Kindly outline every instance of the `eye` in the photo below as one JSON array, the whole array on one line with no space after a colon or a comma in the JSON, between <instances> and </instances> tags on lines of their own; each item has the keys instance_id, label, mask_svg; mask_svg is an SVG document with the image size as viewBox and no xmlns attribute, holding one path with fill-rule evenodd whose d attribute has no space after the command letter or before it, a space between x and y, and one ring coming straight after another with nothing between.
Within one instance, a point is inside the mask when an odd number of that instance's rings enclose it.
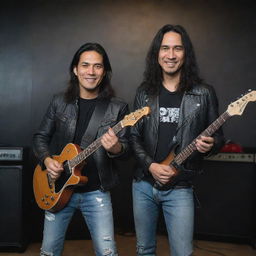
<instances>
[{"instance_id":1,"label":"eye","mask_svg":"<svg viewBox=\"0 0 256 256\"><path fill-rule=\"evenodd\" d=\"M175 50L178 51L183 51L184 49L184 47L182 46L175 46Z\"/></svg>"},{"instance_id":2,"label":"eye","mask_svg":"<svg viewBox=\"0 0 256 256\"><path fill-rule=\"evenodd\" d=\"M167 46L161 46L161 50L166 51L170 48Z\"/></svg>"},{"instance_id":3,"label":"eye","mask_svg":"<svg viewBox=\"0 0 256 256\"><path fill-rule=\"evenodd\" d=\"M103 65L99 64L97 64L94 66L98 69L102 69L103 67Z\"/></svg>"}]
</instances>

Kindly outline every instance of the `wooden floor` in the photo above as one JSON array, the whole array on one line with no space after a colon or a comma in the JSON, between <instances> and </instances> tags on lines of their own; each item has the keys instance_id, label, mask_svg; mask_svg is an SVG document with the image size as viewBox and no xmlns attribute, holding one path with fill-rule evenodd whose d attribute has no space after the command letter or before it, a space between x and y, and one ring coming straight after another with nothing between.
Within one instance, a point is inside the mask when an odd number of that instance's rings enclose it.
<instances>
[{"instance_id":1,"label":"wooden floor","mask_svg":"<svg viewBox=\"0 0 256 256\"><path fill-rule=\"evenodd\" d=\"M237 244L217 242L203 241L194 241L194 248L195 246L194 256L256 256L256 251L250 245L242 244ZM91 240L66 240L65 245L63 256L94 256ZM118 250L120 256L135 256L135 246L136 240L135 236L127 236L117 235L116 238ZM0 252L0 256L20 256L24 255L29 256L38 256L40 248L41 243L33 243L28 246L27 250L23 253ZM169 256L169 250L168 246L167 237L159 235L158 238L158 243L157 256Z\"/></svg>"}]
</instances>

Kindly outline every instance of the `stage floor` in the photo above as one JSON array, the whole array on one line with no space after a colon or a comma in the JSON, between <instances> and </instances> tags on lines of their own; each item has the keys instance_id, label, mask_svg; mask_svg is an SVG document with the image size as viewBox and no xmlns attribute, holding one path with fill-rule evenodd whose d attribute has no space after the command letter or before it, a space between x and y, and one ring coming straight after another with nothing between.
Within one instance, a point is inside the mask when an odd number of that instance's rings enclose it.
<instances>
[{"instance_id":1,"label":"stage floor","mask_svg":"<svg viewBox=\"0 0 256 256\"><path fill-rule=\"evenodd\" d=\"M195 249L194 256L214 256L218 255L229 256L256 256L256 250L252 248L252 246L245 244L238 244L218 242L204 241L195 240L194 245ZM91 240L66 240L65 245L63 256L94 256ZM116 235L116 240L119 253L120 256L136 256L135 247L136 239L134 235L128 236ZM23 255L30 256L38 256L40 248L41 243L31 243L28 247L24 253L0 252L0 256L19 256ZM168 246L167 237L163 235L158 235L158 243L157 256L169 256L169 250Z\"/></svg>"}]
</instances>

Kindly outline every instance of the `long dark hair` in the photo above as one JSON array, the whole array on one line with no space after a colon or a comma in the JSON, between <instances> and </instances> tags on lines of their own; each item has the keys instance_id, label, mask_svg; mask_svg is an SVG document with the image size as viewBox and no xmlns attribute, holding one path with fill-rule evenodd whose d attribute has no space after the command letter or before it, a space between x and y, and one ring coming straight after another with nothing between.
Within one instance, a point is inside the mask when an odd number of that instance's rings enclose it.
<instances>
[{"instance_id":1,"label":"long dark hair","mask_svg":"<svg viewBox=\"0 0 256 256\"><path fill-rule=\"evenodd\" d=\"M99 89L99 98L110 98L114 96L114 91L111 84L112 69L110 63L107 53L101 45L97 43L86 43L79 48L75 54L69 68L70 78L68 86L65 92L65 99L67 102L71 102L78 98L79 96L79 84L78 79L74 72L74 67L77 67L78 64L82 53L88 51L95 51L100 54L103 58L103 62L105 74L100 84Z\"/></svg>"},{"instance_id":2,"label":"long dark hair","mask_svg":"<svg viewBox=\"0 0 256 256\"><path fill-rule=\"evenodd\" d=\"M152 42L147 55L146 60L146 66L144 74L144 79L142 85L148 92L154 95L158 94L160 89L162 86L162 71L161 67L158 62L158 56L162 41L165 33L172 31L180 34L181 38L185 51L185 58L184 63L181 69L181 76L179 90L186 91L190 88L195 84L203 82L199 75L199 69L197 64L193 46L189 36L186 31L182 26L178 25L173 25L167 24L160 29L155 36Z\"/></svg>"}]
</instances>

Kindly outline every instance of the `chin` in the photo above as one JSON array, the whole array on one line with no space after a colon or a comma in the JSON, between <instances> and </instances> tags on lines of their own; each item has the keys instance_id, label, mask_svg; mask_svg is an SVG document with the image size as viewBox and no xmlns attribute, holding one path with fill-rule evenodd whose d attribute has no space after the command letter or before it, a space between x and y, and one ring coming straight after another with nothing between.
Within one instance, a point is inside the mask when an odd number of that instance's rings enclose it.
<instances>
[{"instance_id":1,"label":"chin","mask_svg":"<svg viewBox=\"0 0 256 256\"><path fill-rule=\"evenodd\" d=\"M93 87L84 87L84 89L90 92L93 92L98 91L100 85L96 85Z\"/></svg>"},{"instance_id":2,"label":"chin","mask_svg":"<svg viewBox=\"0 0 256 256\"><path fill-rule=\"evenodd\" d=\"M180 72L180 68L176 68L178 69L166 70L165 69L165 73L168 75L172 75L170 76L178 74Z\"/></svg>"},{"instance_id":3,"label":"chin","mask_svg":"<svg viewBox=\"0 0 256 256\"><path fill-rule=\"evenodd\" d=\"M165 70L165 73L168 75L175 75L177 72L177 70Z\"/></svg>"}]
</instances>

